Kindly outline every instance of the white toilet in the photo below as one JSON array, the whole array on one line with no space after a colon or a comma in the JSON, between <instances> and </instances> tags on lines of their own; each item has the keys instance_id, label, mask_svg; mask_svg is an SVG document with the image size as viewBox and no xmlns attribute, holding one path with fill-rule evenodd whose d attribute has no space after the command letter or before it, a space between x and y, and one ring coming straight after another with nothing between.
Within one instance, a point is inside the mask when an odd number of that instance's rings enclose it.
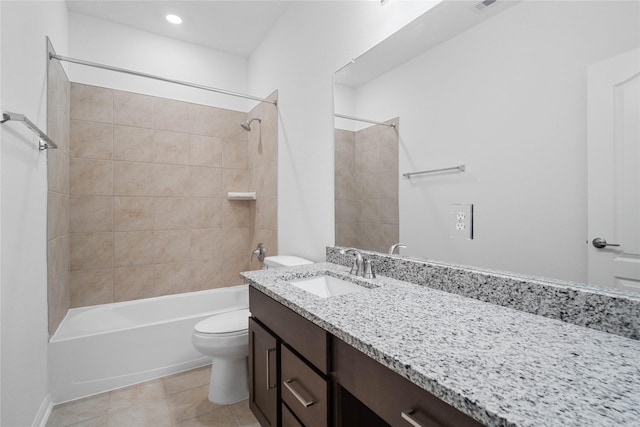
<instances>
[{"instance_id":1,"label":"white toilet","mask_svg":"<svg viewBox=\"0 0 640 427\"><path fill-rule=\"evenodd\" d=\"M193 327L192 342L196 349L206 355L212 357L212 364L208 398L211 402L222 405L231 404L248 398L248 367L247 363L248 351L248 325L249 309L246 308L214 315L199 322ZM299 257L282 255L278 256L266 257L264 261L266 268L273 268L312 264L313 262Z\"/></svg>"}]
</instances>

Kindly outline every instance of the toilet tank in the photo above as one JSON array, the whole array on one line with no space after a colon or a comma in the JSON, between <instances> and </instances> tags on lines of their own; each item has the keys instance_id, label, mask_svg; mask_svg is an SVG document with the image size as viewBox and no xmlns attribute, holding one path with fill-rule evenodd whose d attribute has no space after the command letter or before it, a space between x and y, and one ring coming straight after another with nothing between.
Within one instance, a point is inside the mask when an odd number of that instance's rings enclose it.
<instances>
[{"instance_id":1,"label":"toilet tank","mask_svg":"<svg viewBox=\"0 0 640 427\"><path fill-rule=\"evenodd\" d=\"M267 269L268 268L289 267L302 265L313 264L313 262L309 260L300 257L287 255L279 255L277 256L272 256L264 258L264 263Z\"/></svg>"}]
</instances>

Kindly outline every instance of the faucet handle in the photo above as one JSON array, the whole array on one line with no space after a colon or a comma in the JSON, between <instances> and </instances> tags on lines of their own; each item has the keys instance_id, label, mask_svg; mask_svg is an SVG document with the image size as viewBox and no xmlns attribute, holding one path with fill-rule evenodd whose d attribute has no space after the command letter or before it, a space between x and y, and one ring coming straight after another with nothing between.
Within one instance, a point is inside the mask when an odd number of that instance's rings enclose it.
<instances>
[{"instance_id":1,"label":"faucet handle","mask_svg":"<svg viewBox=\"0 0 640 427\"><path fill-rule=\"evenodd\" d=\"M373 266L373 262L370 260L365 260L364 265L364 272L363 277L367 279L372 279L376 278L376 275Z\"/></svg>"},{"instance_id":2,"label":"faucet handle","mask_svg":"<svg viewBox=\"0 0 640 427\"><path fill-rule=\"evenodd\" d=\"M389 249L388 254L392 255L395 253L396 249L403 248L407 248L407 245L402 243L396 243L398 244L393 244Z\"/></svg>"},{"instance_id":3,"label":"faucet handle","mask_svg":"<svg viewBox=\"0 0 640 427\"><path fill-rule=\"evenodd\" d=\"M253 260L254 256L258 256L257 257L260 262L264 262L264 261L266 254L266 249L263 243L258 243L257 248L252 252L251 256L251 260Z\"/></svg>"}]
</instances>

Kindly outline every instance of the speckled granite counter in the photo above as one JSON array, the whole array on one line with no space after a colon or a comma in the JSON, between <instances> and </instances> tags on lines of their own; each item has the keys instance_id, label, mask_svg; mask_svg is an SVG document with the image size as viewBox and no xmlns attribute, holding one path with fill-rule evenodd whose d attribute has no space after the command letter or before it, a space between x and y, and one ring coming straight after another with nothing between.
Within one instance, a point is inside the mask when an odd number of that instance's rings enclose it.
<instances>
[{"instance_id":1,"label":"speckled granite counter","mask_svg":"<svg viewBox=\"0 0 640 427\"><path fill-rule=\"evenodd\" d=\"M345 267L330 263L320 263L306 266L241 273L249 284L406 378L485 425L495 426L640 426L640 342L619 336L429 288L380 276L374 280L354 279ZM286 283L294 278L307 277L325 272L376 287L363 292L323 299Z\"/></svg>"}]
</instances>

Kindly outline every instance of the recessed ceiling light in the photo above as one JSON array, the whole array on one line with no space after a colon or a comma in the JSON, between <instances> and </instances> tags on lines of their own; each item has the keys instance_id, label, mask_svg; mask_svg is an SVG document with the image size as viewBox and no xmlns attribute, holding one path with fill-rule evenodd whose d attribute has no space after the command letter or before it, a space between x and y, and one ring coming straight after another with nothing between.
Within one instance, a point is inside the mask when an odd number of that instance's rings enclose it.
<instances>
[{"instance_id":1,"label":"recessed ceiling light","mask_svg":"<svg viewBox=\"0 0 640 427\"><path fill-rule=\"evenodd\" d=\"M179 16L173 14L169 14L165 16L165 17L167 21L173 24L181 24L182 22L182 18Z\"/></svg>"}]
</instances>

